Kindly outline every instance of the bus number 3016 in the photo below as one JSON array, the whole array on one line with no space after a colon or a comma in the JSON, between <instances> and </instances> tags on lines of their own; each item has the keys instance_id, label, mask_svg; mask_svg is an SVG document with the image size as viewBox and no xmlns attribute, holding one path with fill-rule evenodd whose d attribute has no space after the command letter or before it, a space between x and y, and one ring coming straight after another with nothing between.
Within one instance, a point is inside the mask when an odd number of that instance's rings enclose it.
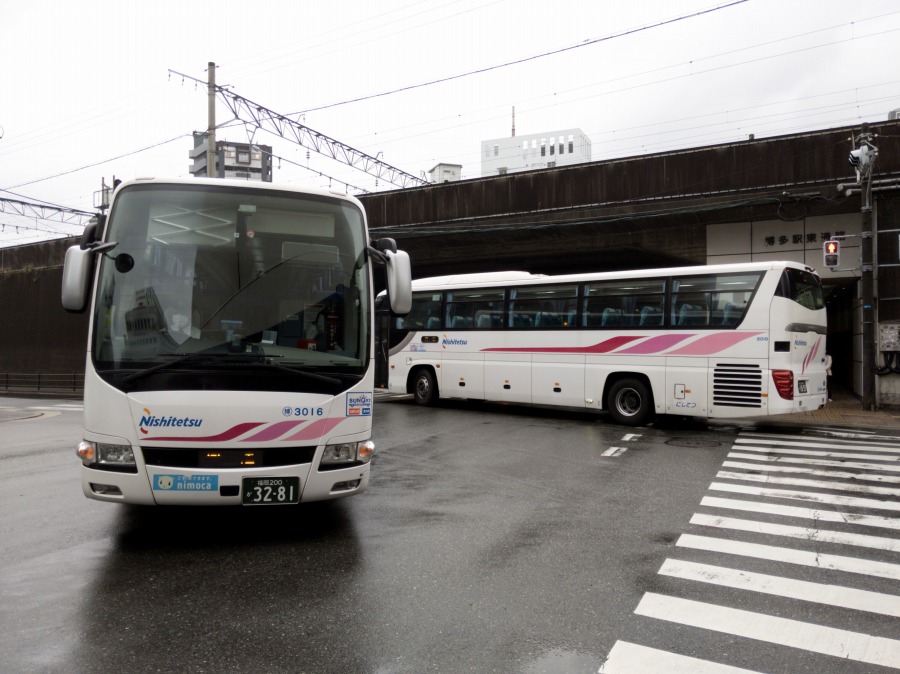
<instances>
[{"instance_id":1,"label":"bus number 3016","mask_svg":"<svg viewBox=\"0 0 900 674\"><path fill-rule=\"evenodd\" d=\"M284 478L243 478L242 503L246 505L286 504L299 502L299 477L286 477Z\"/></svg>"}]
</instances>

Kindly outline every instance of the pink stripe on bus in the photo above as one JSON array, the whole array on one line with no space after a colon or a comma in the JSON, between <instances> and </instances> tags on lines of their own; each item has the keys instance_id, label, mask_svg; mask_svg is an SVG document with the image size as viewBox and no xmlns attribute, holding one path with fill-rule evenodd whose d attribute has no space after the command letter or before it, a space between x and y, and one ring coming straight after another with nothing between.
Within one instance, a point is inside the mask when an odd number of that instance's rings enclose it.
<instances>
[{"instance_id":1,"label":"pink stripe on bus","mask_svg":"<svg viewBox=\"0 0 900 674\"><path fill-rule=\"evenodd\" d=\"M212 442L233 440L241 435L250 431L259 426L263 425L263 422L249 422L237 425L217 435L199 437L187 436L151 436L143 438L144 441L152 440L157 441L201 442Z\"/></svg>"},{"instance_id":2,"label":"pink stripe on bus","mask_svg":"<svg viewBox=\"0 0 900 674\"><path fill-rule=\"evenodd\" d=\"M345 418L327 418L312 422L300 429L301 430L297 433L282 439L285 441L300 440L317 439L330 431L339 424L345 420Z\"/></svg>"},{"instance_id":3,"label":"pink stripe on bus","mask_svg":"<svg viewBox=\"0 0 900 674\"><path fill-rule=\"evenodd\" d=\"M253 435L242 439L242 442L257 442L274 440L307 420L285 420L269 425L268 427Z\"/></svg>"},{"instance_id":4,"label":"pink stripe on bus","mask_svg":"<svg viewBox=\"0 0 900 674\"><path fill-rule=\"evenodd\" d=\"M585 347L496 347L481 349L485 352L530 353L584 353L588 354L607 353L636 340L643 338L639 336L617 336L599 343Z\"/></svg>"},{"instance_id":5,"label":"pink stripe on bus","mask_svg":"<svg viewBox=\"0 0 900 674\"><path fill-rule=\"evenodd\" d=\"M712 355L720 352L746 339L752 338L765 333L759 332L746 333L728 332L722 332L702 337L691 343L667 353L666 355Z\"/></svg>"},{"instance_id":6,"label":"pink stripe on bus","mask_svg":"<svg viewBox=\"0 0 900 674\"><path fill-rule=\"evenodd\" d=\"M687 339L696 336L692 334L666 334L650 338L634 346L616 352L616 355L621 354L657 354Z\"/></svg>"}]
</instances>

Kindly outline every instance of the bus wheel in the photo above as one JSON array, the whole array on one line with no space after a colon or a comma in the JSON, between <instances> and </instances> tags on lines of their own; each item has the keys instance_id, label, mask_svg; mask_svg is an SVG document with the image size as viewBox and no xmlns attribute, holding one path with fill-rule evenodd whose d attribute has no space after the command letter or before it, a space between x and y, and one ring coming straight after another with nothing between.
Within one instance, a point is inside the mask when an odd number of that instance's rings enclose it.
<instances>
[{"instance_id":1,"label":"bus wheel","mask_svg":"<svg viewBox=\"0 0 900 674\"><path fill-rule=\"evenodd\" d=\"M618 381L610 387L607 403L607 408L611 416L616 423L629 426L642 426L653 420L654 415L652 395L646 384L641 379L627 378Z\"/></svg>"},{"instance_id":2,"label":"bus wheel","mask_svg":"<svg viewBox=\"0 0 900 674\"><path fill-rule=\"evenodd\" d=\"M414 378L413 391L414 401L419 405L426 406L434 404L436 402L438 395L437 385L433 374L429 369L424 368L417 371Z\"/></svg>"}]
</instances>

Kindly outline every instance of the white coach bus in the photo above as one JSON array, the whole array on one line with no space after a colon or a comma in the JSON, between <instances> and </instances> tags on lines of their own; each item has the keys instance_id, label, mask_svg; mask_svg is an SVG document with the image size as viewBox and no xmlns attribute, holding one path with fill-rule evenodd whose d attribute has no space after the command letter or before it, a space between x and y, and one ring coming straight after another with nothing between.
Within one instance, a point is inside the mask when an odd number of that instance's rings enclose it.
<instances>
[{"instance_id":1,"label":"white coach bus","mask_svg":"<svg viewBox=\"0 0 900 674\"><path fill-rule=\"evenodd\" d=\"M794 262L768 262L557 276L534 275L520 271L447 276L413 281L412 311L406 316L390 316L387 388L392 393L411 393L419 404L428 405L441 398L458 398L606 410L616 423L636 426L650 423L658 413L722 419L803 412L818 409L826 403L826 313L821 283L813 269Z\"/></svg>"},{"instance_id":2,"label":"white coach bus","mask_svg":"<svg viewBox=\"0 0 900 674\"><path fill-rule=\"evenodd\" d=\"M392 308L401 314L410 309L410 258L388 239L370 243L364 211L358 199L329 192L245 181L148 179L122 183L115 191L108 216L86 230L80 245L66 251L61 300L68 311L90 311L84 392L84 431L78 450L84 495L102 501L140 504L275 505L342 497L362 492L369 481L374 383L373 261L384 264Z\"/></svg>"}]
</instances>

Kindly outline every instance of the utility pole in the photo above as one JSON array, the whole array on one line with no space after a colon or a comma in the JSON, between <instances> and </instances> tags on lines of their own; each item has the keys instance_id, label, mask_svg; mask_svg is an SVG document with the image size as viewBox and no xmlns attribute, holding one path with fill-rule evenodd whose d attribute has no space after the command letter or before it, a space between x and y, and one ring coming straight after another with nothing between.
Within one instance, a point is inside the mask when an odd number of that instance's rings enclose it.
<instances>
[{"instance_id":1,"label":"utility pole","mask_svg":"<svg viewBox=\"0 0 900 674\"><path fill-rule=\"evenodd\" d=\"M850 152L850 163L855 167L861 195L861 265L862 315L862 339L863 343L862 364L862 405L864 410L874 410L876 406L875 375L876 352L874 297L874 236L872 198L872 181L875 161L878 153L877 148L872 143L872 136L868 130L868 124L864 123L855 143L855 149Z\"/></svg>"},{"instance_id":2,"label":"utility pole","mask_svg":"<svg viewBox=\"0 0 900 674\"><path fill-rule=\"evenodd\" d=\"M429 185L428 181L403 171L367 154L318 132L296 121L236 94L226 88L216 86L214 82L214 63L210 63L208 83L210 102L210 117L208 137L212 144L214 137L214 120L212 108L215 94L219 94L224 104L230 109L235 119L296 143L332 159L363 171L369 174L403 188ZM169 72L198 83L203 83L196 78L170 69ZM210 145L210 153L215 149Z\"/></svg>"},{"instance_id":3,"label":"utility pole","mask_svg":"<svg viewBox=\"0 0 900 674\"><path fill-rule=\"evenodd\" d=\"M215 76L215 62L208 62L208 120L207 143L207 177L216 177L216 150L215 127L215 97L216 93Z\"/></svg>"}]
</instances>

